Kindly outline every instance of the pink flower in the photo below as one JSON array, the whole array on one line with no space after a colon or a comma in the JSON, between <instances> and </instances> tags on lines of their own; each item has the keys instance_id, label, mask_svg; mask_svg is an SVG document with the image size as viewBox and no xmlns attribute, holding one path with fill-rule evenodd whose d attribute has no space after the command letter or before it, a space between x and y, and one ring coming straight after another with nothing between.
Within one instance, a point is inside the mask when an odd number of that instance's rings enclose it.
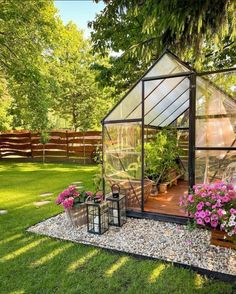
<instances>
[{"instance_id":1,"label":"pink flower","mask_svg":"<svg viewBox=\"0 0 236 294\"><path fill-rule=\"evenodd\" d=\"M218 221L216 220L212 220L211 222L211 226L214 228L216 228L218 224Z\"/></svg>"},{"instance_id":2,"label":"pink flower","mask_svg":"<svg viewBox=\"0 0 236 294\"><path fill-rule=\"evenodd\" d=\"M68 189L70 192L74 192L72 191L76 190L77 186L76 188L76 185L72 185L68 187Z\"/></svg>"},{"instance_id":3,"label":"pink flower","mask_svg":"<svg viewBox=\"0 0 236 294\"><path fill-rule=\"evenodd\" d=\"M201 218L205 218L206 215L204 211L203 210L199 212L199 217Z\"/></svg>"},{"instance_id":4,"label":"pink flower","mask_svg":"<svg viewBox=\"0 0 236 294\"><path fill-rule=\"evenodd\" d=\"M188 196L188 201L192 203L194 202L194 199L192 194L191 194L189 195Z\"/></svg>"},{"instance_id":5,"label":"pink flower","mask_svg":"<svg viewBox=\"0 0 236 294\"><path fill-rule=\"evenodd\" d=\"M232 208L230 210L231 215L232 214L236 214L236 209Z\"/></svg>"},{"instance_id":6,"label":"pink flower","mask_svg":"<svg viewBox=\"0 0 236 294\"><path fill-rule=\"evenodd\" d=\"M196 222L197 220L197 224L202 225L203 225L203 220L201 218L197 218Z\"/></svg>"},{"instance_id":7,"label":"pink flower","mask_svg":"<svg viewBox=\"0 0 236 294\"><path fill-rule=\"evenodd\" d=\"M85 193L86 195L91 197L92 195L93 197L93 193L90 191L86 191Z\"/></svg>"},{"instance_id":8,"label":"pink flower","mask_svg":"<svg viewBox=\"0 0 236 294\"><path fill-rule=\"evenodd\" d=\"M230 201L230 197L226 196L223 196L222 198L222 202L226 203Z\"/></svg>"},{"instance_id":9,"label":"pink flower","mask_svg":"<svg viewBox=\"0 0 236 294\"><path fill-rule=\"evenodd\" d=\"M218 221L218 216L216 214L212 214L211 217L212 220L217 221Z\"/></svg>"},{"instance_id":10,"label":"pink flower","mask_svg":"<svg viewBox=\"0 0 236 294\"><path fill-rule=\"evenodd\" d=\"M209 207L210 205L211 207L211 203L208 201L204 204Z\"/></svg>"},{"instance_id":11,"label":"pink flower","mask_svg":"<svg viewBox=\"0 0 236 294\"><path fill-rule=\"evenodd\" d=\"M210 216L211 214L212 213L208 210L205 210L205 214L206 216Z\"/></svg>"},{"instance_id":12,"label":"pink flower","mask_svg":"<svg viewBox=\"0 0 236 294\"><path fill-rule=\"evenodd\" d=\"M202 209L204 205L204 203L203 202L199 202L197 206L197 210L202 210Z\"/></svg>"},{"instance_id":13,"label":"pink flower","mask_svg":"<svg viewBox=\"0 0 236 294\"><path fill-rule=\"evenodd\" d=\"M226 214L226 211L222 209L218 209L217 213L218 213L219 216L222 216Z\"/></svg>"},{"instance_id":14,"label":"pink flower","mask_svg":"<svg viewBox=\"0 0 236 294\"><path fill-rule=\"evenodd\" d=\"M74 201L73 197L70 197L66 199L62 202L62 204L65 209L70 208L72 208L74 203Z\"/></svg>"},{"instance_id":15,"label":"pink flower","mask_svg":"<svg viewBox=\"0 0 236 294\"><path fill-rule=\"evenodd\" d=\"M210 218L209 217L205 217L204 220L206 223L210 223Z\"/></svg>"}]
</instances>

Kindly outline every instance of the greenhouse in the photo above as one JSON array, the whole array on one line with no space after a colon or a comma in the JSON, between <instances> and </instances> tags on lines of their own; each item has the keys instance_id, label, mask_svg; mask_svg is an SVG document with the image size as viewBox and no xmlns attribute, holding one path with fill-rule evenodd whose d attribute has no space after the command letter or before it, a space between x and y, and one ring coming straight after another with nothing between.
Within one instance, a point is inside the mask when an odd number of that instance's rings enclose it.
<instances>
[{"instance_id":1,"label":"greenhouse","mask_svg":"<svg viewBox=\"0 0 236 294\"><path fill-rule=\"evenodd\" d=\"M127 215L183 221L187 219L187 215L179 206L179 198L195 184L202 183L211 183L221 180L229 182L236 186L236 68L207 72L197 72L172 53L167 49L145 74L107 115L102 121L103 129L103 186L105 195L109 193L113 184L119 184L120 192L126 194Z\"/></svg>"}]
</instances>

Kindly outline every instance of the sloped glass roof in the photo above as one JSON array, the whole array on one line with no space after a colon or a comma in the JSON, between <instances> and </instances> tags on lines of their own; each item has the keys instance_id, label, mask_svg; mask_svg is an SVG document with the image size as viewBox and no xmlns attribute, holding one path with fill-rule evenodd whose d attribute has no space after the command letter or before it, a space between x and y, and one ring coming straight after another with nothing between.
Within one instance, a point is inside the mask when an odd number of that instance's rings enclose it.
<instances>
[{"instance_id":1,"label":"sloped glass roof","mask_svg":"<svg viewBox=\"0 0 236 294\"><path fill-rule=\"evenodd\" d=\"M189 106L188 102L189 92L189 82L187 77L179 77L177 78L159 79L145 82L145 124L148 124L156 126L168 125L178 114L178 116L186 110ZM142 115L142 80L139 80L134 86L110 113L105 117L104 122L108 121L119 120L141 119ZM166 52L147 72L142 78L147 78L179 73L186 73L190 71L188 67L178 60L173 54Z\"/></svg>"}]
</instances>

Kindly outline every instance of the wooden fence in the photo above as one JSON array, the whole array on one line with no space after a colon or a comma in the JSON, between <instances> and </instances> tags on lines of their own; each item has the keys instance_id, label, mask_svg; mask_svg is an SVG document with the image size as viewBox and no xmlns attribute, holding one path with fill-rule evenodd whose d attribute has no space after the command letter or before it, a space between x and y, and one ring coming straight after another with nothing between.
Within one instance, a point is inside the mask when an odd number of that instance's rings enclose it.
<instances>
[{"instance_id":1,"label":"wooden fence","mask_svg":"<svg viewBox=\"0 0 236 294\"><path fill-rule=\"evenodd\" d=\"M68 131L53 131L49 133L49 142L45 146L45 157L46 161L70 161L74 162L78 161L91 162L93 161L94 154L98 148L101 148L101 132L97 131L78 132ZM40 133L25 131L12 131L10 132L0 132L0 159L8 159L12 158L17 159L26 159L34 161L38 161L42 160L43 154L43 144L40 143Z\"/></svg>"}]
</instances>

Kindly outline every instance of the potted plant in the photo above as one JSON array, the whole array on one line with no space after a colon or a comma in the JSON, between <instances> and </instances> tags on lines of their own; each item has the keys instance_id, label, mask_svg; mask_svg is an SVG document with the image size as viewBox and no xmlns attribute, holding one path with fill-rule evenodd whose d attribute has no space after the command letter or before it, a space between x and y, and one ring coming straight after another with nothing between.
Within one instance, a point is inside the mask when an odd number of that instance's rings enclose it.
<instances>
[{"instance_id":1,"label":"potted plant","mask_svg":"<svg viewBox=\"0 0 236 294\"><path fill-rule=\"evenodd\" d=\"M71 185L59 194L56 200L56 204L61 205L63 206L65 211L68 218L74 226L79 226L85 224L86 224L87 220L86 207L86 202L92 199L93 199L93 193L89 191L85 191L79 192L78 193L77 188L75 185Z\"/></svg>"},{"instance_id":2,"label":"potted plant","mask_svg":"<svg viewBox=\"0 0 236 294\"><path fill-rule=\"evenodd\" d=\"M179 171L179 165L177 160L181 154L181 150L178 146L177 141L176 130L162 129L164 130L159 131L152 141L145 143L144 147L145 149L145 176L154 181L158 185L159 183L159 189L162 193L166 191L168 182L172 179L176 177L177 171Z\"/></svg>"},{"instance_id":3,"label":"potted plant","mask_svg":"<svg viewBox=\"0 0 236 294\"><path fill-rule=\"evenodd\" d=\"M212 184L205 184L197 185L193 186L191 193L184 195L180 200L180 204L189 214L193 219L194 223L197 225L209 227L212 229L212 236L211 240L212 244L217 245L234 248L235 250L236 232L236 192L232 185L220 181Z\"/></svg>"}]
</instances>

